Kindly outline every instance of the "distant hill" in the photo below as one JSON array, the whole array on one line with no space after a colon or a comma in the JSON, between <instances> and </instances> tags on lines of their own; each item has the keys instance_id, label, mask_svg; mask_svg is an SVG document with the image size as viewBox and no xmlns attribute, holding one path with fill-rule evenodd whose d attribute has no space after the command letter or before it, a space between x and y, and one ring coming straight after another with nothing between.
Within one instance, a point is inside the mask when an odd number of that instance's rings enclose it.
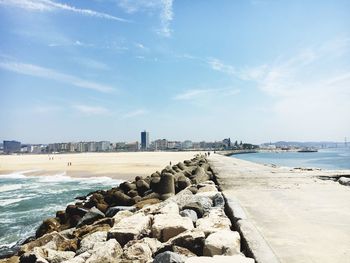
<instances>
[{"instance_id":1,"label":"distant hill","mask_svg":"<svg viewBox=\"0 0 350 263\"><path fill-rule=\"evenodd\" d=\"M268 143L264 143L261 145L276 145L276 147L284 147L288 146L301 147L311 147L323 148L340 147L344 147L344 142L323 141L315 142L308 142L288 141L277 141L279 142Z\"/></svg>"}]
</instances>

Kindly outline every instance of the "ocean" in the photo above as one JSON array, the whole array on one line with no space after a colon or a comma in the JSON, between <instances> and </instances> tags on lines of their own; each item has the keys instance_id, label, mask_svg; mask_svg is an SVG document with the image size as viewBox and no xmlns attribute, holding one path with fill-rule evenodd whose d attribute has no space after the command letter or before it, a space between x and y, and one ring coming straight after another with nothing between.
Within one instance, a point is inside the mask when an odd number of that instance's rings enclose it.
<instances>
[{"instance_id":1,"label":"ocean","mask_svg":"<svg viewBox=\"0 0 350 263\"><path fill-rule=\"evenodd\" d=\"M306 167L310 168L333 169L350 169L350 148L331 148L329 149L321 149L317 152L309 152L305 153L299 152L261 152L257 153L241 154L233 155L232 157L263 164L272 164L285 167Z\"/></svg>"},{"instance_id":2,"label":"ocean","mask_svg":"<svg viewBox=\"0 0 350 263\"><path fill-rule=\"evenodd\" d=\"M19 241L23 240L34 234L43 219L50 217L54 217L57 210L65 209L67 204L75 202L75 197L85 195L93 191L101 189L108 189L119 185L123 181L113 179L106 177L80 178L74 178L67 176L63 173L52 176L26 176L30 171L4 175L0 175L0 256Z\"/></svg>"}]
</instances>

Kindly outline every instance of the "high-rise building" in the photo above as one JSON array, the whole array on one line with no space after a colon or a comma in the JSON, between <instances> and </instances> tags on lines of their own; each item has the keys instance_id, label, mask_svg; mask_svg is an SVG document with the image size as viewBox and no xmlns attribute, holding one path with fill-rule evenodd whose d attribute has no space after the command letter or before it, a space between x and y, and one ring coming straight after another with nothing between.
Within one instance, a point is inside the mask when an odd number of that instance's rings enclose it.
<instances>
[{"instance_id":1,"label":"high-rise building","mask_svg":"<svg viewBox=\"0 0 350 263\"><path fill-rule=\"evenodd\" d=\"M141 133L141 148L142 150L146 150L149 149L149 132L144 131L142 132Z\"/></svg>"},{"instance_id":2,"label":"high-rise building","mask_svg":"<svg viewBox=\"0 0 350 263\"><path fill-rule=\"evenodd\" d=\"M4 153L11 153L20 152L21 150L21 142L15 141L3 141L3 149Z\"/></svg>"}]
</instances>

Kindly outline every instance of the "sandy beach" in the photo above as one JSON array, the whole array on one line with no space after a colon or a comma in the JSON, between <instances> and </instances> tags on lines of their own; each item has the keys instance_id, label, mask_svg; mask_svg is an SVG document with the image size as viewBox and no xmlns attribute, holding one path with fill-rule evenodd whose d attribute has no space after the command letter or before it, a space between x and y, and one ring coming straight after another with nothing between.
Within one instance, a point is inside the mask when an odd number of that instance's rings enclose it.
<instances>
[{"instance_id":1,"label":"sandy beach","mask_svg":"<svg viewBox=\"0 0 350 263\"><path fill-rule=\"evenodd\" d=\"M45 154L39 155L0 155L0 174L8 174L18 172L29 171L26 175L52 175L65 173L67 176L78 177L107 176L116 179L123 179L127 180L132 179L138 175L149 175L154 172L162 169L171 162L174 164L181 161L192 158L197 152L139 152L117 153L89 153L67 154L59 154L49 155ZM72 165L68 166L69 161Z\"/></svg>"}]
</instances>

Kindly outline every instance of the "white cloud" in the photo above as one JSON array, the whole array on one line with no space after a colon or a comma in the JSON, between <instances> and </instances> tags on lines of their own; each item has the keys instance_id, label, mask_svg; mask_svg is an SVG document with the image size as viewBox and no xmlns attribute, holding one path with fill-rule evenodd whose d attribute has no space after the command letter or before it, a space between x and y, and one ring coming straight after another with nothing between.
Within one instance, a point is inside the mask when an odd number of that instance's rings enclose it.
<instances>
[{"instance_id":1,"label":"white cloud","mask_svg":"<svg viewBox=\"0 0 350 263\"><path fill-rule=\"evenodd\" d=\"M220 60L215 58L209 58L207 61L207 62L213 70L222 72L231 75L236 74L236 71L234 67L230 65L224 63Z\"/></svg>"},{"instance_id":2,"label":"white cloud","mask_svg":"<svg viewBox=\"0 0 350 263\"><path fill-rule=\"evenodd\" d=\"M113 88L110 86L98 83L85 80L78 77L66 74L47 68L31 64L12 62L0 62L0 68L21 74L53 80L57 81L78 87L107 93L113 91Z\"/></svg>"},{"instance_id":3,"label":"white cloud","mask_svg":"<svg viewBox=\"0 0 350 263\"><path fill-rule=\"evenodd\" d=\"M81 113L88 115L105 115L109 113L109 110L103 107L97 106L80 105L82 104L78 105L73 105L73 107Z\"/></svg>"},{"instance_id":4,"label":"white cloud","mask_svg":"<svg viewBox=\"0 0 350 263\"><path fill-rule=\"evenodd\" d=\"M200 98L206 95L214 96L218 96L222 95L227 96L237 95L240 91L239 89L227 88L222 88L220 89L193 89L187 90L177 95L172 99L177 100L192 100Z\"/></svg>"},{"instance_id":5,"label":"white cloud","mask_svg":"<svg viewBox=\"0 0 350 263\"><path fill-rule=\"evenodd\" d=\"M138 110L131 111L126 113L121 117L124 119L126 119L135 117L147 114L148 112L146 110L142 109L138 109Z\"/></svg>"},{"instance_id":6,"label":"white cloud","mask_svg":"<svg viewBox=\"0 0 350 263\"><path fill-rule=\"evenodd\" d=\"M77 13L82 15L112 20L123 22L128 22L128 20L111 15L105 13L94 11L95 10L77 8L73 6L49 0L0 0L0 4L8 6L16 7L24 9L31 11L42 11L40 12L49 11L62 10Z\"/></svg>"},{"instance_id":7,"label":"white cloud","mask_svg":"<svg viewBox=\"0 0 350 263\"><path fill-rule=\"evenodd\" d=\"M172 32L170 25L172 20L174 16L173 11L173 0L140 0L136 1L132 0L119 0L118 4L124 11L131 14L138 12L150 12L159 11L160 27L157 31L158 34L166 37L170 37Z\"/></svg>"}]
</instances>

